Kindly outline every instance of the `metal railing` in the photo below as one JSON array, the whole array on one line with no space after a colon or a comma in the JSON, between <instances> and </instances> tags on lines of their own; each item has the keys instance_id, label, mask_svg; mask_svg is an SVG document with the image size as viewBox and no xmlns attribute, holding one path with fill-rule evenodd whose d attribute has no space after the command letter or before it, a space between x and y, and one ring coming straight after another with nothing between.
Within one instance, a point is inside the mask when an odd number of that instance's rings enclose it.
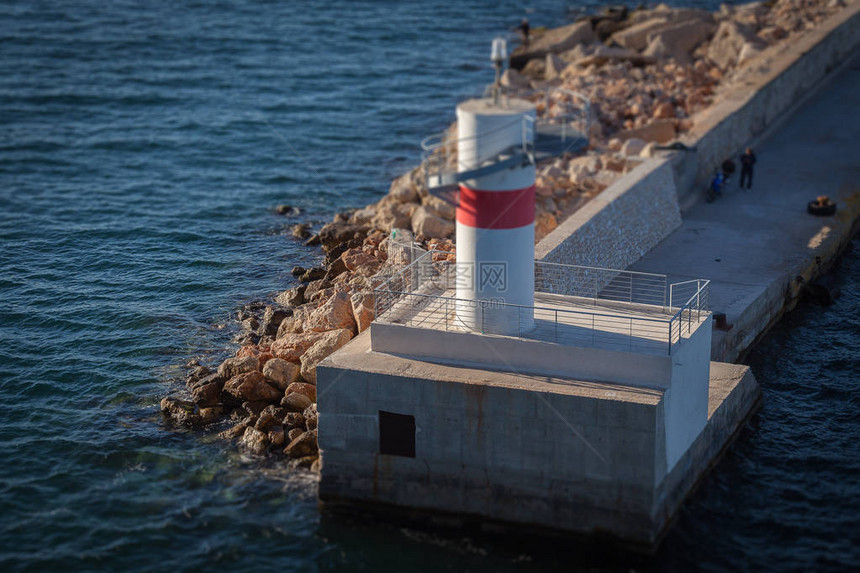
<instances>
[{"instance_id":1,"label":"metal railing","mask_svg":"<svg viewBox=\"0 0 860 573\"><path fill-rule=\"evenodd\" d=\"M535 161L535 141L541 132L552 131L554 137L563 141L572 141L587 144L592 112L590 100L584 94L559 88L551 88L544 90L518 90L507 88L502 93L507 97L515 97L535 102L540 112L537 118L526 116L512 120L512 122L466 138L460 138L449 130L425 138L421 143L423 154L422 161L428 188L440 187L483 175L482 170L490 171L495 167L509 166L501 161L500 157L488 158L484 161L463 162L458 159L458 150L461 144L480 138L483 142L491 142L495 133L503 134L507 138L511 128L521 123L521 141L518 146L500 150L500 156L513 155L507 161L518 161L517 155Z\"/></svg>"},{"instance_id":2,"label":"metal railing","mask_svg":"<svg viewBox=\"0 0 860 573\"><path fill-rule=\"evenodd\" d=\"M710 280L695 279L670 285L669 303L671 308L675 308L675 301L682 302L683 296L687 296L686 300L682 303L669 322L669 351L670 355L673 346L682 340L684 334L690 335L694 324L698 324L701 319L702 313L706 313L709 306Z\"/></svg>"},{"instance_id":3,"label":"metal railing","mask_svg":"<svg viewBox=\"0 0 860 573\"><path fill-rule=\"evenodd\" d=\"M557 87L536 90L517 88L510 86L502 86L502 96L510 98L524 99L537 104L539 112L537 119L539 125L563 125L571 128L571 134L576 133L583 134L588 137L592 116L592 109L590 99L582 93ZM485 88L484 97L490 97L493 85Z\"/></svg>"},{"instance_id":4,"label":"metal railing","mask_svg":"<svg viewBox=\"0 0 860 573\"><path fill-rule=\"evenodd\" d=\"M403 293L376 289L376 300L392 302L383 313L377 315L377 322L437 330L463 332L472 331L471 323L479 324L479 333L487 335L501 335L582 347L597 347L633 351L658 353L666 351L666 335L670 319L663 318L540 306L527 306L417 293ZM502 327L496 319L500 313L516 314L516 329L511 329L507 320Z\"/></svg>"},{"instance_id":5,"label":"metal railing","mask_svg":"<svg viewBox=\"0 0 860 573\"><path fill-rule=\"evenodd\" d=\"M691 333L707 311L710 281L698 280L668 285L665 275L541 262L535 262L535 295L558 295L583 299L575 302L578 308L550 307L547 299L533 306L516 305L497 300L465 299L444 295L458 285L457 264L447 260L448 252L428 251L374 288L375 320L379 322L434 329L465 331L478 330L484 334L495 334L581 346L593 346L653 352L672 352L673 347ZM588 309L588 300L596 307ZM567 305L572 301L558 301Z\"/></svg>"},{"instance_id":6,"label":"metal railing","mask_svg":"<svg viewBox=\"0 0 860 573\"><path fill-rule=\"evenodd\" d=\"M535 261L535 291L539 292L592 299L595 303L599 300L666 307L667 279L666 275L581 266Z\"/></svg>"}]
</instances>

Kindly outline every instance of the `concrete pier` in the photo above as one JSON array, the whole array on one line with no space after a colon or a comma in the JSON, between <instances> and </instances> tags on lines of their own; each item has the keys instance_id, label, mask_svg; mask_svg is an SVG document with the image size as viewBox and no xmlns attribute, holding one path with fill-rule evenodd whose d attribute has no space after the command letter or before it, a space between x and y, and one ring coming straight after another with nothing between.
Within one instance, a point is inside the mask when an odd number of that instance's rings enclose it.
<instances>
[{"instance_id":1,"label":"concrete pier","mask_svg":"<svg viewBox=\"0 0 860 573\"><path fill-rule=\"evenodd\" d=\"M749 144L758 157L752 191L739 191L736 176L722 198L711 204L700 202L684 216L682 226L629 268L633 270L666 272L672 282L702 276L712 280L711 310L725 313L733 328L727 332L715 331L712 341L712 359L731 363L794 304L804 285L825 271L850 238L860 214L860 118L857 113L860 102L860 56L854 56L808 101L790 117ZM827 195L839 205L836 217L817 217L806 213L806 204L820 195Z\"/></svg>"}]
</instances>

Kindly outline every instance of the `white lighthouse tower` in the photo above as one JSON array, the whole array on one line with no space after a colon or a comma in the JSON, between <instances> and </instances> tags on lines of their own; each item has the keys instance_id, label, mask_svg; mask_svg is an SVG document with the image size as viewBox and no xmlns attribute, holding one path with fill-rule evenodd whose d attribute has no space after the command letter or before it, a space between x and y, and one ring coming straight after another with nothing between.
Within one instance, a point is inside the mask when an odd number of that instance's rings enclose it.
<instances>
[{"instance_id":1,"label":"white lighthouse tower","mask_svg":"<svg viewBox=\"0 0 860 573\"><path fill-rule=\"evenodd\" d=\"M506 59L504 39L495 39L491 57L497 71L493 97L469 100L457 106L458 142L459 202L456 219L457 259L456 297L458 322L474 331L501 334L517 334L533 329L534 274L535 166L530 152L534 143L535 104L525 100L500 97L499 74L502 62Z\"/></svg>"},{"instance_id":2,"label":"white lighthouse tower","mask_svg":"<svg viewBox=\"0 0 860 573\"><path fill-rule=\"evenodd\" d=\"M458 317L463 324L476 331L485 331L501 334L516 334L533 328L534 275L535 166L524 155L519 155L520 161L509 167L461 181L456 220L457 258L457 300L474 302L461 302L458 308ZM535 107L531 102L509 98L496 104L490 98L465 101L457 107L458 129L458 167L460 172L480 171L481 166L495 164L504 154L517 156L517 151L532 144ZM515 306L500 307L493 304L500 302Z\"/></svg>"}]
</instances>

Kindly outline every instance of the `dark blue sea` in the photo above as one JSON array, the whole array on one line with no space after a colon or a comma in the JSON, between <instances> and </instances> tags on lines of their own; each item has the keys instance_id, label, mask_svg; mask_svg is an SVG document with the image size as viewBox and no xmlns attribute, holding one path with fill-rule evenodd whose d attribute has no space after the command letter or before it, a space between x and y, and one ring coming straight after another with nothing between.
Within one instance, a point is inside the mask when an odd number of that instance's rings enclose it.
<instances>
[{"instance_id":1,"label":"dark blue sea","mask_svg":"<svg viewBox=\"0 0 860 573\"><path fill-rule=\"evenodd\" d=\"M419 161L419 140L449 124L457 101L480 92L493 76L488 61L490 40L528 16L534 25L561 25L586 6L559 0L445 2L323 1L33 1L0 3L0 571L334 571L839 570L860 564L860 432L857 391L860 329L860 247L855 243L838 273L845 286L842 298L831 308L805 306L786 319L749 357L764 390L764 404L730 452L683 510L659 554L650 560L563 542L518 544L477 536L413 530L367 518L332 516L317 509L314 480L305 473L289 473L277 462L242 457L233 447L206 435L163 426L157 402L179 384L188 358L216 361L231 350L238 308L291 286L290 267L318 262L321 254L290 238L289 225L298 221L319 225L344 208L362 206L384 194L391 179ZM303 214L291 221L272 212L277 203L298 206Z\"/></svg>"}]
</instances>

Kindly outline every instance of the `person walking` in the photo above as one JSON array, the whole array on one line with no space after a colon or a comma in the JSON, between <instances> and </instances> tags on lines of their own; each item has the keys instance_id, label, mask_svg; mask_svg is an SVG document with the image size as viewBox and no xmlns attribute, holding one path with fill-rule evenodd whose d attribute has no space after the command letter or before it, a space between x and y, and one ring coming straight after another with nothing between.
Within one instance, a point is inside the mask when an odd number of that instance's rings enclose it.
<instances>
[{"instance_id":1,"label":"person walking","mask_svg":"<svg viewBox=\"0 0 860 573\"><path fill-rule=\"evenodd\" d=\"M756 157L751 148L746 148L745 153L740 156L741 169L740 184L740 188L743 189L746 181L746 188L748 191L751 189L753 176L753 169L756 162Z\"/></svg>"}]
</instances>

